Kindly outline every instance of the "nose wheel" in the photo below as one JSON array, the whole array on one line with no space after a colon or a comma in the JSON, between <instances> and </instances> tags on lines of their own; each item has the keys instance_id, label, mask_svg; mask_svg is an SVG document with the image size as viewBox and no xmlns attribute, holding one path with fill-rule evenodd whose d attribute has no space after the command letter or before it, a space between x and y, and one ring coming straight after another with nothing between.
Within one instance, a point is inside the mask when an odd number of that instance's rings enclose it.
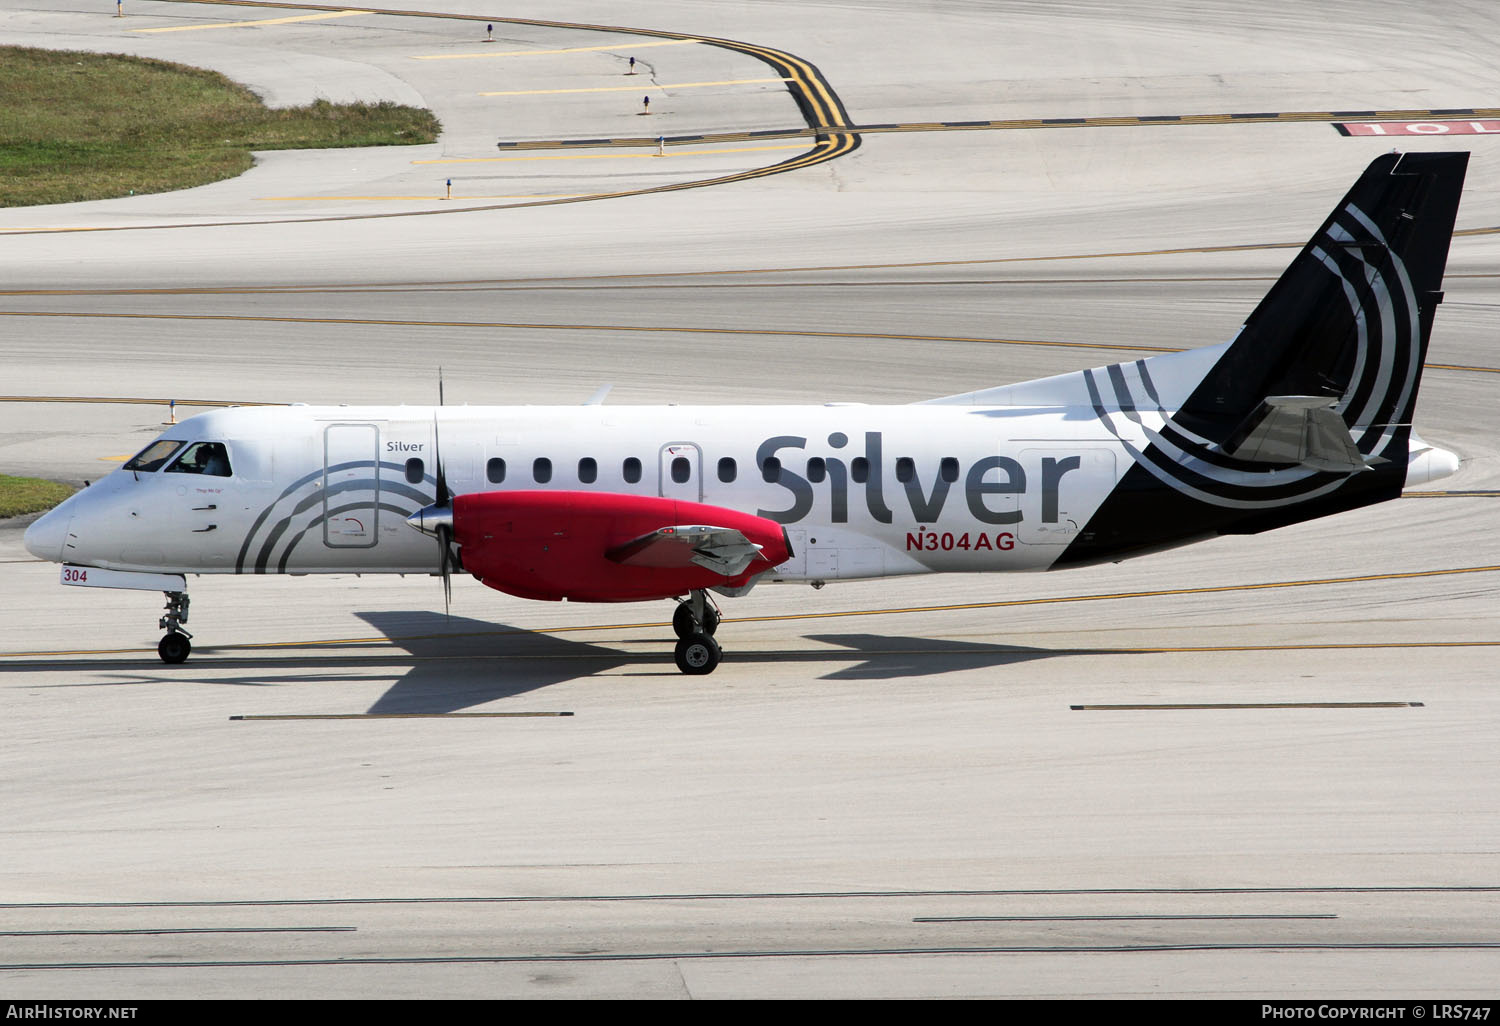
<instances>
[{"instance_id":1,"label":"nose wheel","mask_svg":"<svg viewBox=\"0 0 1500 1026\"><path fill-rule=\"evenodd\" d=\"M679 603L673 615L673 629L679 639L674 652L675 660L680 671L689 675L704 675L712 672L722 659L722 650L713 637L721 621L720 612L710 604L706 592L696 590L691 592L689 598Z\"/></svg>"},{"instance_id":2,"label":"nose wheel","mask_svg":"<svg viewBox=\"0 0 1500 1026\"><path fill-rule=\"evenodd\" d=\"M163 636L158 645L158 653L163 662L169 664L179 664L186 660L191 650L191 643L188 636L184 633L174 631Z\"/></svg>"},{"instance_id":3,"label":"nose wheel","mask_svg":"<svg viewBox=\"0 0 1500 1026\"><path fill-rule=\"evenodd\" d=\"M190 602L188 595L184 592L164 592L167 598L166 611L159 621L159 627L168 631L158 643L158 653L163 662L169 664L180 664L187 659L191 651L191 634L183 629L181 625L187 621Z\"/></svg>"}]
</instances>

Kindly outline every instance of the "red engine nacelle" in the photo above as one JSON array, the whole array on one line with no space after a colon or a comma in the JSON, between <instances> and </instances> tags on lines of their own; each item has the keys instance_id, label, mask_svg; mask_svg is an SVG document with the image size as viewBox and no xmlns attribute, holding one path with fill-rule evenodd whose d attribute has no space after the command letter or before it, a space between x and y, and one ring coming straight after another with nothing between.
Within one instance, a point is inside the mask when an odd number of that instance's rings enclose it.
<instances>
[{"instance_id":1,"label":"red engine nacelle","mask_svg":"<svg viewBox=\"0 0 1500 1026\"><path fill-rule=\"evenodd\" d=\"M715 506L651 496L569 491L511 491L458 495L453 500L454 532L465 570L488 587L527 599L617 602L665 598L715 586L736 587L790 558L790 546L782 525L762 517ZM692 548L680 545L680 557L625 563L609 557L611 552L665 527L700 525L736 530L762 549L744 570L731 577L691 562Z\"/></svg>"}]
</instances>

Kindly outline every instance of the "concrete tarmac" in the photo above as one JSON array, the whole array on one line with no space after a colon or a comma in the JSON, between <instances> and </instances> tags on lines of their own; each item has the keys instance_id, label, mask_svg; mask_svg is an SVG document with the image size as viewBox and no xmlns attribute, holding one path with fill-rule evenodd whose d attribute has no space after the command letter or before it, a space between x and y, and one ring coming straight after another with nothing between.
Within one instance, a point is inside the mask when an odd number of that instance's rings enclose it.
<instances>
[{"instance_id":1,"label":"concrete tarmac","mask_svg":"<svg viewBox=\"0 0 1500 1026\"><path fill-rule=\"evenodd\" d=\"M525 603L460 578L448 616L430 577L193 578L193 659L170 668L155 658L157 595L64 587L20 546L21 524L0 522L0 685L9 742L0 749L0 990L7 998L314 997L1141 997L1486 999L1500 973L1500 696L1496 306L1500 306L1500 152L1486 135L1399 139L1402 148L1474 151L1416 421L1421 435L1463 457L1460 473L1391 503L1258 536L1228 538L1113 566L1051 574L766 587L724 605L725 662L711 677L683 678L672 665L668 603L611 607ZM813 66L852 123L1483 107L1500 91L1499 11L1401 3L923 4L633 4L629 24L674 37L606 31L618 4L508 4L505 14L593 26L494 24L469 0L414 4L476 20L369 15L226 27L321 12L140 0L120 19L59 0L26 0L0 17L0 42L141 53L223 70L280 104L327 96L425 103L446 124L438 144L408 149L262 154L250 174L200 190L0 213L0 472L95 480L164 429L169 401L434 403L440 366L449 403L580 403L608 383L611 403L911 401L1227 339L1367 162L1394 142L1341 136L1329 121L870 133L847 155L766 176L813 139L614 147L612 137L805 129L806 111L752 52L679 41L701 35L774 49ZM538 198L634 192L740 174L726 184L539 206ZM595 146L503 152L496 143L563 139ZM661 88L639 114L643 78Z\"/></svg>"}]
</instances>

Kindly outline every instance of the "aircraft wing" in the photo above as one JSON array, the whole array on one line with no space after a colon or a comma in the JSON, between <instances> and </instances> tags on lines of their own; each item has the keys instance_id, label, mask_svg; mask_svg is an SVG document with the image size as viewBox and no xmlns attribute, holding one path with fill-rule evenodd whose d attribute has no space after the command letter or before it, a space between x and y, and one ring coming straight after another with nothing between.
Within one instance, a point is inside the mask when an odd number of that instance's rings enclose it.
<instances>
[{"instance_id":1,"label":"aircraft wing","mask_svg":"<svg viewBox=\"0 0 1500 1026\"><path fill-rule=\"evenodd\" d=\"M762 550L762 546L751 542L740 530L704 525L666 526L608 550L606 557L621 565L658 568L679 568L694 564L732 578L743 572Z\"/></svg>"}]
</instances>

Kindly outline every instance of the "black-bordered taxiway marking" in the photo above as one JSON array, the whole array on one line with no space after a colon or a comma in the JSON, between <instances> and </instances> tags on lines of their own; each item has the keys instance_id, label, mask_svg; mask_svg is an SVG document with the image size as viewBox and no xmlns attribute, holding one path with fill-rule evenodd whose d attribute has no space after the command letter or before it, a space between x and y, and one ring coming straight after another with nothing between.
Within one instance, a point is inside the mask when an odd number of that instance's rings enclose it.
<instances>
[{"instance_id":1,"label":"black-bordered taxiway marking","mask_svg":"<svg viewBox=\"0 0 1500 1026\"><path fill-rule=\"evenodd\" d=\"M847 130L862 135L954 131L1015 131L1055 129L1227 125L1279 123L1337 123L1343 121L1421 121L1436 118L1466 118L1487 119L1500 117L1500 108L1467 108L1459 109L1428 109L1345 111L1298 111L1163 115L1137 115L852 124ZM497 147L504 150L567 149L607 147L655 147L662 143L668 146L690 143L706 144L798 138L817 134L808 127L752 131L602 138L500 141Z\"/></svg>"},{"instance_id":2,"label":"black-bordered taxiway marking","mask_svg":"<svg viewBox=\"0 0 1500 1026\"><path fill-rule=\"evenodd\" d=\"M736 40L674 31L599 24L457 13L360 7L361 13L379 16L453 20L623 34L712 46L746 55L767 65L782 80L805 120L806 128L800 135L812 138L812 147L801 155L767 166L708 179L611 192L469 207L455 208L452 212L562 204L674 191L720 185L799 170L844 156L860 147L860 135L849 130L849 117L841 100L815 64L776 48ZM345 6L262 0L182 0L205 5L338 12L349 10ZM283 223L428 215L448 210L432 210L247 222L218 222L194 225L150 225L137 228L218 227L241 223ZM124 226L86 230L130 230Z\"/></svg>"},{"instance_id":3,"label":"black-bordered taxiway marking","mask_svg":"<svg viewBox=\"0 0 1500 1026\"><path fill-rule=\"evenodd\" d=\"M803 115L806 128L750 132L502 143L501 148L563 148L589 146L638 146L664 143L734 141L811 137L813 144L805 153L771 165L719 177L628 190L490 204L407 211L259 220L56 228L9 229L0 234L47 234L71 231L128 231L396 218L586 202L715 186L803 169L842 157L859 148L862 134L903 132L1001 130L1350 121L1410 121L1440 118L1491 118L1500 116L1500 108L1276 112L1113 116L893 123L852 125L841 100L816 65L785 51L737 40L655 29L459 13L361 7L358 12L368 15L498 23L557 29L598 31L714 46L747 55L768 65L780 77ZM261 0L181 0L206 5L348 13L347 6Z\"/></svg>"}]
</instances>

